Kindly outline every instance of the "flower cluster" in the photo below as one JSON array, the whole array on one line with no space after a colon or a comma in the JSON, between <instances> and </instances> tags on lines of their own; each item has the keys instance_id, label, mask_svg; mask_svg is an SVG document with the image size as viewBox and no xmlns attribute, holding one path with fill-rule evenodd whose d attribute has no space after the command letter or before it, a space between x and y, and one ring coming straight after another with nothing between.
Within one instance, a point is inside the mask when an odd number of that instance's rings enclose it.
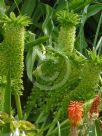
<instances>
[{"instance_id":1,"label":"flower cluster","mask_svg":"<svg viewBox=\"0 0 102 136\"><path fill-rule=\"evenodd\" d=\"M71 125L76 126L78 126L81 122L83 109L82 104L81 102L73 101L71 101L68 107L68 111L67 114L68 112L68 117L71 124Z\"/></svg>"}]
</instances>

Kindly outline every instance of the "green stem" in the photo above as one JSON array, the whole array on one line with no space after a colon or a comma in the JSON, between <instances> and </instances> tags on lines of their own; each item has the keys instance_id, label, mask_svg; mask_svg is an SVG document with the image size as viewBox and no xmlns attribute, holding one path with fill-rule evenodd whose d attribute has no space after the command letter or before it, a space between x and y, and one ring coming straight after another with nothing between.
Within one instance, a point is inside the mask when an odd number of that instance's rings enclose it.
<instances>
[{"instance_id":1,"label":"green stem","mask_svg":"<svg viewBox=\"0 0 102 136\"><path fill-rule=\"evenodd\" d=\"M23 116L22 115L22 111L20 98L19 94L16 92L15 93L15 99L16 105L18 116L19 119L21 120Z\"/></svg>"}]
</instances>

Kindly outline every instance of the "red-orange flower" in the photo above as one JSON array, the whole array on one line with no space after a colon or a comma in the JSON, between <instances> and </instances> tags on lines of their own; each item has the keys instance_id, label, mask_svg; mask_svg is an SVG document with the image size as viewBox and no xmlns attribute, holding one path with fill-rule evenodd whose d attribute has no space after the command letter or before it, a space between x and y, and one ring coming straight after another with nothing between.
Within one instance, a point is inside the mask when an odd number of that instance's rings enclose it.
<instances>
[{"instance_id":1,"label":"red-orange flower","mask_svg":"<svg viewBox=\"0 0 102 136\"><path fill-rule=\"evenodd\" d=\"M89 116L91 117L97 115L97 118L99 113L100 100L100 96L98 94L94 99L91 105L89 112Z\"/></svg>"},{"instance_id":2,"label":"red-orange flower","mask_svg":"<svg viewBox=\"0 0 102 136\"><path fill-rule=\"evenodd\" d=\"M81 102L71 101L68 107L67 114L68 112L68 117L71 124L71 125L76 126L80 124L82 119L82 115L83 107Z\"/></svg>"}]
</instances>

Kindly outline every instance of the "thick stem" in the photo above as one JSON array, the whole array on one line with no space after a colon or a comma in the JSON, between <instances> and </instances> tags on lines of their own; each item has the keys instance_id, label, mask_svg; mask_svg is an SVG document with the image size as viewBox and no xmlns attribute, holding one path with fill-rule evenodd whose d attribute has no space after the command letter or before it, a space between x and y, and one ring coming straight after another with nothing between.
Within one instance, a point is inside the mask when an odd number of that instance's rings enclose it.
<instances>
[{"instance_id":1,"label":"thick stem","mask_svg":"<svg viewBox=\"0 0 102 136\"><path fill-rule=\"evenodd\" d=\"M76 126L71 126L71 136L78 136L78 131Z\"/></svg>"},{"instance_id":2,"label":"thick stem","mask_svg":"<svg viewBox=\"0 0 102 136\"><path fill-rule=\"evenodd\" d=\"M15 97L16 105L18 116L19 119L21 120L23 116L22 115L22 111L20 98L19 94L16 92L15 93Z\"/></svg>"}]
</instances>

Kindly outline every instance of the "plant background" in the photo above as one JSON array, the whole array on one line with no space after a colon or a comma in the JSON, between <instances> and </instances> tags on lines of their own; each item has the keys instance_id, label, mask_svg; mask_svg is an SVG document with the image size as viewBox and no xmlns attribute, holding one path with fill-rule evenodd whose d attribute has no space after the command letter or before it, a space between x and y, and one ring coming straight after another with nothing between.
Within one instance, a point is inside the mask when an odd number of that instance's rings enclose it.
<instances>
[{"instance_id":1,"label":"plant background","mask_svg":"<svg viewBox=\"0 0 102 136\"><path fill-rule=\"evenodd\" d=\"M32 32L33 42L30 43L29 47L31 46L32 48L28 48L27 41L28 40L29 42L29 38L27 39L26 37L25 46L24 60L25 66L23 80L24 82L24 91L22 96L21 97L22 107L24 108L29 95L30 95L33 85L31 81L29 80L33 74L29 71L31 71L33 66L33 62L29 61L29 60L31 56L27 57L27 53L28 54L30 50L32 50L33 46L37 46L44 43L45 46L50 45L48 46L53 46L53 44L56 40L56 38L58 35L58 30L59 28L58 23L56 19L56 13L57 11L65 9L70 11L72 10L80 15L81 21L81 22L77 27L76 40L75 45L76 49L80 51L82 54L86 56L86 49L91 49L94 47L98 47L98 51L97 49L98 54L102 53L101 49L102 45L102 17L102 1L100 0L52 0L2 0L0 2L0 12L1 14L5 12L9 15L12 10L16 15L22 14L23 15L28 15L32 20L32 24L28 27L26 29ZM0 27L0 39L1 43L3 39L2 32L2 28ZM12 104L14 108L15 103L12 97ZM32 66L31 69L27 68L26 66ZM29 117L29 120L33 121L32 117ZM3 25L1 24L0 24L1 27Z\"/></svg>"}]
</instances>

